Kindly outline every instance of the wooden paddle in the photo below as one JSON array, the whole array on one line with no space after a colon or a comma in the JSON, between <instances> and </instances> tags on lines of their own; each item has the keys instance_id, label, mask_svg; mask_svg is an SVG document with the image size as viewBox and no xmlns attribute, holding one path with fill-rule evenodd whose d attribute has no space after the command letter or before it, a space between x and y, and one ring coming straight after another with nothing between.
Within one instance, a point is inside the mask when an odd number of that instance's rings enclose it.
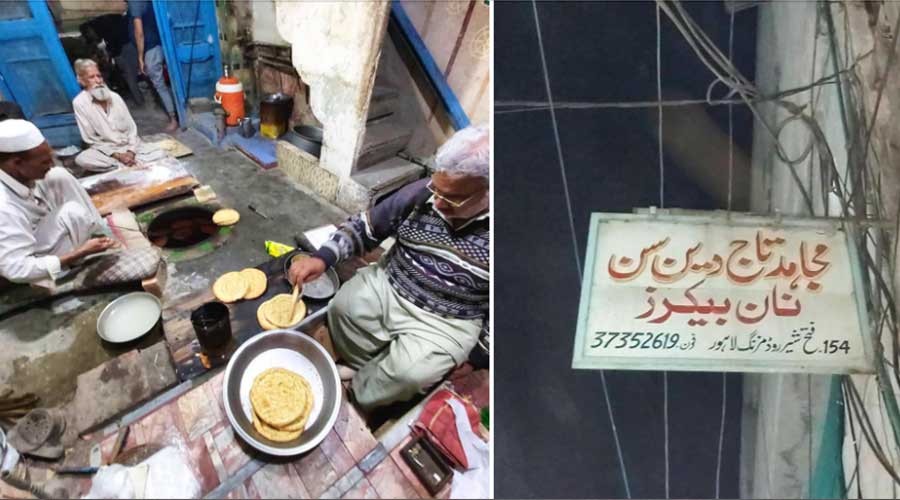
<instances>
[{"instance_id":1,"label":"wooden paddle","mask_svg":"<svg viewBox=\"0 0 900 500\"><path fill-rule=\"evenodd\" d=\"M296 307L300 293L301 287L299 282L294 284L292 295L292 305L289 316L290 320L288 321L292 321L294 316Z\"/></svg>"}]
</instances>

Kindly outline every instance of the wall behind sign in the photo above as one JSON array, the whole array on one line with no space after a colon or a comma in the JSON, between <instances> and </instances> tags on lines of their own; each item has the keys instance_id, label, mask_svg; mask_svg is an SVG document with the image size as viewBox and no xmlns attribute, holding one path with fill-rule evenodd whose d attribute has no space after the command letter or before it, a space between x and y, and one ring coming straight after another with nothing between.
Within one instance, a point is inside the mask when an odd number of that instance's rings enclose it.
<instances>
[{"instance_id":1,"label":"wall behind sign","mask_svg":"<svg viewBox=\"0 0 900 500\"><path fill-rule=\"evenodd\" d=\"M480 0L449 2L419 2L404 0L401 4L469 118L473 124L488 123L491 111L490 93L491 83L490 52L490 7ZM416 156L429 155L454 132L441 104L423 76L413 75L418 69L405 63L390 38L386 35L376 83L396 87L402 92L409 115L403 120L413 126L414 133L407 147L408 152Z\"/></svg>"}]
</instances>

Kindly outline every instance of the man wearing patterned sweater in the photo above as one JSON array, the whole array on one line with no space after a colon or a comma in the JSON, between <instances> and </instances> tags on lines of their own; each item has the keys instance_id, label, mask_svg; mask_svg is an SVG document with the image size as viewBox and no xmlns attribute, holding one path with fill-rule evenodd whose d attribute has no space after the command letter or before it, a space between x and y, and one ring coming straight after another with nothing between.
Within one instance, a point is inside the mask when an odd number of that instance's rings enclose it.
<instances>
[{"instance_id":1,"label":"man wearing patterned sweater","mask_svg":"<svg viewBox=\"0 0 900 500\"><path fill-rule=\"evenodd\" d=\"M429 178L411 183L368 210L352 217L338 229L313 257L294 263L289 274L292 282L309 282L341 260L371 251L387 238L394 237L397 241L378 263L362 269L340 289L330 306L328 320L334 345L346 366L340 366L342 379L352 379L352 390L357 403L367 410L394 402L407 400L439 382L446 373L465 360L480 338L486 344L489 306L489 168L490 144L488 127L465 128L452 136L437 152L435 173Z\"/></svg>"}]
</instances>

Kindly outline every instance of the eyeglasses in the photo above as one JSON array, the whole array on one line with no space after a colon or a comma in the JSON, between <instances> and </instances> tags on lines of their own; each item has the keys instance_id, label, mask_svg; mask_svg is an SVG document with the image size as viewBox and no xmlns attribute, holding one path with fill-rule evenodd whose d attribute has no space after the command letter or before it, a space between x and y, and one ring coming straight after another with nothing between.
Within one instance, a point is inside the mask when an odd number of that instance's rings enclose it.
<instances>
[{"instance_id":1,"label":"eyeglasses","mask_svg":"<svg viewBox=\"0 0 900 500\"><path fill-rule=\"evenodd\" d=\"M455 208L459 208L463 206L472 200L481 193L480 192L473 194L466 198L461 201L456 200L448 197L440 193L435 189L433 185L433 181L430 181L425 187L437 198L445 202Z\"/></svg>"}]
</instances>

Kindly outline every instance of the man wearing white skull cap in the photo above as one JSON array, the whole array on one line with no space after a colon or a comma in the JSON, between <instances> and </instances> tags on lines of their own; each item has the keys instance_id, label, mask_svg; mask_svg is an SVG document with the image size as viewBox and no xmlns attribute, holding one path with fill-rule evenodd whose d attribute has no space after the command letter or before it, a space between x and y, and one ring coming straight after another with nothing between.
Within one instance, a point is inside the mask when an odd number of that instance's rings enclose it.
<instances>
[{"instance_id":1,"label":"man wearing white skull cap","mask_svg":"<svg viewBox=\"0 0 900 500\"><path fill-rule=\"evenodd\" d=\"M50 282L66 267L85 256L100 252L115 245L113 240L106 238L91 238L92 231L101 229L102 219L84 189L66 169L54 166L53 151L38 128L30 122L17 119L0 120L0 276L15 283L45 284Z\"/></svg>"}]
</instances>

